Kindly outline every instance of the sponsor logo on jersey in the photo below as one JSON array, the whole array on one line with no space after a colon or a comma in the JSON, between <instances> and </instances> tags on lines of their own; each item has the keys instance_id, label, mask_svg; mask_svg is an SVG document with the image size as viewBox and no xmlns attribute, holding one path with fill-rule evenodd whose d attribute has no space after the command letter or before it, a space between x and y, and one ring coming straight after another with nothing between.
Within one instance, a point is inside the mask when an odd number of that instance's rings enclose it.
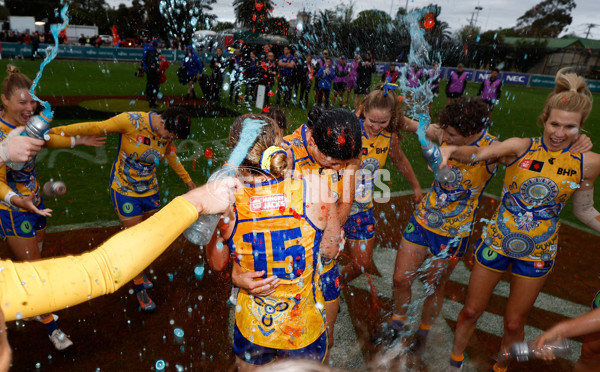
<instances>
[{"instance_id":1,"label":"sponsor logo on jersey","mask_svg":"<svg viewBox=\"0 0 600 372\"><path fill-rule=\"evenodd\" d=\"M519 164L520 168L540 173L541 172L544 165L544 162L536 160L524 158L524 160L523 158Z\"/></svg>"},{"instance_id":2,"label":"sponsor logo on jersey","mask_svg":"<svg viewBox=\"0 0 600 372\"><path fill-rule=\"evenodd\" d=\"M285 194L274 194L276 195L259 196L251 197L250 202L250 206L251 212L269 211L278 210L282 207L287 207L287 203L286 199Z\"/></svg>"}]
</instances>

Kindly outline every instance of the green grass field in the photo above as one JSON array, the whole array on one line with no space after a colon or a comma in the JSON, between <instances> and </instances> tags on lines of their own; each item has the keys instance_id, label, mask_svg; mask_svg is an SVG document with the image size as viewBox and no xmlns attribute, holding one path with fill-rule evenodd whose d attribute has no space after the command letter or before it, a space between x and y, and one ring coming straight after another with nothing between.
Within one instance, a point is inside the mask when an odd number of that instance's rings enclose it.
<instances>
[{"instance_id":1,"label":"green grass field","mask_svg":"<svg viewBox=\"0 0 600 372\"><path fill-rule=\"evenodd\" d=\"M110 170L116 153L117 135L110 135L106 147L98 149L83 148L43 150L38 156L38 179L41 184L50 179L62 179L69 189L66 195L60 198L46 197L46 205L54 210L54 216L48 221L50 226L112 220L116 219L111 203L108 189ZM134 63L61 61L57 60L47 65L37 90L39 96L140 96L145 88L145 79L134 78ZM191 138L179 144L178 151L182 162L197 184L202 184L221 162L227 158L229 152L225 145L229 128L233 121L233 117L194 118ZM504 85L501 102L494 112L491 133L503 139L515 136L539 136L542 132L535 123L550 89L521 87L514 85ZM420 154L420 147L415 135L406 135L402 145L423 187L428 188L432 181L432 176ZM118 101L86 102L82 106L114 113L125 111L149 111L146 100L123 99ZM158 173L162 201L167 201L185 191L185 186L168 166L160 166ZM175 73L178 66L173 66L167 71L168 81L160 87L163 96L184 95L187 88L179 84ZM33 78L39 69L40 61L11 61L1 60L0 71L6 71L6 63L12 63L18 66L24 73ZM586 134L595 142L600 140L600 126L594 126L600 119L600 112L596 107L585 125ZM291 105L286 111L291 124L290 133L305 121L306 111ZM392 176L390 183L392 191L410 190L409 186L388 161L387 167L391 170ZM229 105L228 92L222 92L222 105L240 113L259 112L248 105ZM500 195L504 172L501 168L486 191L495 195ZM85 119L67 115L54 118L53 126L78 122ZM202 153L208 145L215 151L214 163L210 168ZM569 203L562 216L566 221L575 222ZM443 94L435 101L434 110L440 110L446 101ZM479 85L471 82L467 89L468 94L475 95ZM192 160L197 157L196 167L192 170ZM373 75L373 82L379 81L379 76ZM202 96L197 86L197 95ZM600 95L595 93L594 98L598 99ZM598 195L595 202L600 202Z\"/></svg>"}]
</instances>

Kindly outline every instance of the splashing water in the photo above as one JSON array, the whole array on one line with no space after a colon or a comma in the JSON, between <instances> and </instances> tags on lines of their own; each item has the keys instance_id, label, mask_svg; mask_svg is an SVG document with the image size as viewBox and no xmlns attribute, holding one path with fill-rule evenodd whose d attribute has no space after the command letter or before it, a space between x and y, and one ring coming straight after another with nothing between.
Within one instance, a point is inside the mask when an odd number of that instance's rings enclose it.
<instances>
[{"instance_id":1,"label":"splashing water","mask_svg":"<svg viewBox=\"0 0 600 372\"><path fill-rule=\"evenodd\" d=\"M63 30L65 30L69 22L69 19L67 15L68 5L67 3L62 9L60 13L63 23L55 25L51 25L50 29L54 39L54 47L47 47L47 54L43 62L42 62L30 89L30 94L33 99L41 104L44 108L42 116L52 121L53 116L53 112L49 103L40 99L35 95L34 91L43 74L43 71L46 65L50 63L56 56L58 52L58 33Z\"/></svg>"},{"instance_id":2,"label":"splashing water","mask_svg":"<svg viewBox=\"0 0 600 372\"><path fill-rule=\"evenodd\" d=\"M261 131L263 126L267 124L265 121L256 119L245 119L242 125L242 131L237 144L231 154L228 161L229 164L236 168L240 165L245 158L249 150L255 142Z\"/></svg>"}]
</instances>

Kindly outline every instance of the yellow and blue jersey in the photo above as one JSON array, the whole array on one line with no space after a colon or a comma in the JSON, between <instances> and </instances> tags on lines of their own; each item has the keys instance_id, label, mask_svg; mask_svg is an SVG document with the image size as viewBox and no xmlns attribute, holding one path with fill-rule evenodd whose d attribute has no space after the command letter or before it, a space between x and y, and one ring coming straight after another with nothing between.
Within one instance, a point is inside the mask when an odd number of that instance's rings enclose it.
<instances>
[{"instance_id":1,"label":"yellow and blue jersey","mask_svg":"<svg viewBox=\"0 0 600 372\"><path fill-rule=\"evenodd\" d=\"M543 138L532 138L530 148L506 168L502 197L501 202L492 220L488 225L482 237L485 244L498 254L527 261L550 261L555 258L557 251L558 232L560 225L559 214L566 202L579 186L582 179L583 165L581 153L569 153L569 147L560 151L549 151L544 143Z\"/></svg>"},{"instance_id":2,"label":"yellow and blue jersey","mask_svg":"<svg viewBox=\"0 0 600 372\"><path fill-rule=\"evenodd\" d=\"M235 316L238 329L246 339L257 345L277 349L295 350L308 346L320 337L326 329L324 317L324 301L318 285L319 249L323 231L318 228L307 218L304 201L306 188L303 179L275 179L261 184L247 184L236 196L234 207L236 222L228 244L237 261L244 271L265 271L264 278L275 275L279 278L279 285L274 293L264 297L254 296L241 288L238 296Z\"/></svg>"},{"instance_id":3,"label":"yellow and blue jersey","mask_svg":"<svg viewBox=\"0 0 600 372\"><path fill-rule=\"evenodd\" d=\"M373 207L374 181L380 170L385 164L389 152L391 139L392 134L388 131L383 131L373 138L369 137L364 128L364 123L362 119L360 122L362 131L362 151L360 171L357 173L355 195L351 208L350 214L352 215L369 210Z\"/></svg>"},{"instance_id":4,"label":"yellow and blue jersey","mask_svg":"<svg viewBox=\"0 0 600 372\"><path fill-rule=\"evenodd\" d=\"M336 201L342 195L343 185L343 175L344 169L341 169L339 172L331 169L326 169L314 160L308 152L306 134L307 126L304 124L290 135L284 137L284 141L291 149L293 161L292 176L296 178L298 174L307 173L317 173L326 179L333 195Z\"/></svg>"},{"instance_id":5,"label":"yellow and blue jersey","mask_svg":"<svg viewBox=\"0 0 600 372\"><path fill-rule=\"evenodd\" d=\"M34 205L39 206L42 200L40 193L40 186L36 178L36 172L35 165L36 157L33 157L31 160L27 161L21 170L15 170L5 165L0 168L0 209L9 210L14 209L7 205L4 201L5 196L11 191L22 197L26 197L32 194L35 194ZM62 137L55 135L50 135L50 140L45 143L44 147L71 147L71 137ZM5 121L0 118L0 141L3 141L10 132L16 127Z\"/></svg>"},{"instance_id":6,"label":"yellow and blue jersey","mask_svg":"<svg viewBox=\"0 0 600 372\"><path fill-rule=\"evenodd\" d=\"M425 229L441 236L460 238L470 236L475 216L482 194L495 172L495 169L491 170L485 161L466 164L451 159L447 162L452 174L451 180L444 182L434 181L430 192L425 196L416 209L413 215L414 219ZM496 138L484 131L480 137L469 146L481 147L490 145Z\"/></svg>"},{"instance_id":7,"label":"yellow and blue jersey","mask_svg":"<svg viewBox=\"0 0 600 372\"><path fill-rule=\"evenodd\" d=\"M119 133L119 150L111 171L110 187L117 192L126 196L143 197L158 193L158 185L156 175L156 169L162 159L166 158L169 165L185 183L191 182L191 178L180 162L176 154L176 149L171 140L161 138L157 131L158 120L158 114L154 112L147 113L143 112L126 112L101 122L91 122L75 124L55 128L55 133L72 136L79 135L94 135L99 136L114 133Z\"/></svg>"}]
</instances>

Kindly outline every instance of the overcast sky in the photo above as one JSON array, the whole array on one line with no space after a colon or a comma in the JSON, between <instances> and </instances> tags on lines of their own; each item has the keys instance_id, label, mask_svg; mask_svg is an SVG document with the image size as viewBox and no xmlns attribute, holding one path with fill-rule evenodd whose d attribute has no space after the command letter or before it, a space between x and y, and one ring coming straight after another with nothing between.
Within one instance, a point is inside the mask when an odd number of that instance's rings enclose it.
<instances>
[{"instance_id":1,"label":"overcast sky","mask_svg":"<svg viewBox=\"0 0 600 372\"><path fill-rule=\"evenodd\" d=\"M476 15L478 26L485 30L511 27L516 25L516 19L542 0L408 0L408 8L423 7L431 3L435 3L441 6L442 10L439 18L449 24L452 30L456 30L469 23L476 6L484 8ZM572 11L573 21L567 31L576 33L584 37L590 24L597 24L590 31L590 38L600 39L600 20L595 17L600 17L600 0L576 0L577 7ZM340 3L348 4L350 0L272 0L274 4L273 16L282 16L288 19L295 19L298 11L304 8L308 12L314 12L323 9L332 9ZM407 0L354 0L355 17L361 10L372 9L378 9L395 14L398 8L406 6ZM236 21L232 4L234 0L218 0L213 6L213 14L217 15L219 21ZM106 0L109 5L116 6L120 3L130 4L130 0Z\"/></svg>"}]
</instances>

